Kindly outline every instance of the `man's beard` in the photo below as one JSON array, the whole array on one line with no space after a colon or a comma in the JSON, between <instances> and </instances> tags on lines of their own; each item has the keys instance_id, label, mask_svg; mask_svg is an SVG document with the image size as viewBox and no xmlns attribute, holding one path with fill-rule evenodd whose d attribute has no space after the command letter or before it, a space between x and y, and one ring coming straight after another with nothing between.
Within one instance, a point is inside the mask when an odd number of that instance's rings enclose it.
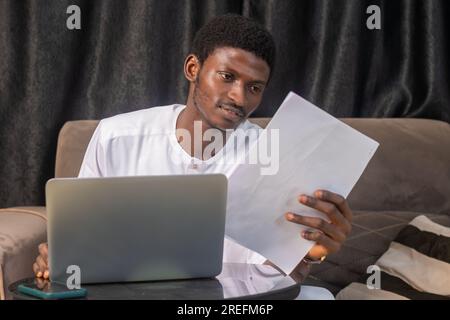
<instances>
[{"instance_id":1,"label":"man's beard","mask_svg":"<svg viewBox=\"0 0 450 320\"><path fill-rule=\"evenodd\" d=\"M211 108L211 112L214 112L216 108L222 108L222 105L229 110L232 110L241 115L242 119L234 128L221 128L209 121L208 122L207 114L204 110L208 109L203 107L199 100L212 100L209 95L204 92L200 87L198 79L194 82L193 97L193 102L194 106L202 117L202 121L206 121L207 125L211 128L215 128L224 131L232 129L233 130L237 128L247 117L244 107L240 106L228 101L223 101L219 100L217 103L211 102L211 104L215 105Z\"/></svg>"}]
</instances>

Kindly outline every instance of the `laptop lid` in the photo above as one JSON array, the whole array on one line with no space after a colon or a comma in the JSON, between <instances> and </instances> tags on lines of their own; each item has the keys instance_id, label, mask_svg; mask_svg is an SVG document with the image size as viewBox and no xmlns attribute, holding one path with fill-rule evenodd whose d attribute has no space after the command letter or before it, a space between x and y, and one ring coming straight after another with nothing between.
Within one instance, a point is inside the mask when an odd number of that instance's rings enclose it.
<instances>
[{"instance_id":1,"label":"laptop lid","mask_svg":"<svg viewBox=\"0 0 450 320\"><path fill-rule=\"evenodd\" d=\"M49 264L51 280L65 283L74 268L79 267L82 283L126 282L137 281L180 279L217 276L221 271L222 264L227 192L227 178L221 174L202 175L115 177L99 178L59 178L49 180L46 185L46 193L48 225Z\"/></svg>"}]
</instances>

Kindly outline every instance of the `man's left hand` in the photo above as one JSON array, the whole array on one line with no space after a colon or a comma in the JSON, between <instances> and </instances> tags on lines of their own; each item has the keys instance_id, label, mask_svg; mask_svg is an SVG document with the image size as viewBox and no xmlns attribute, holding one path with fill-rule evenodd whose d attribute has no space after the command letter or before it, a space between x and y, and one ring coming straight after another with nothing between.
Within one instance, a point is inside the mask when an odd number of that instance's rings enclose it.
<instances>
[{"instance_id":1,"label":"man's left hand","mask_svg":"<svg viewBox=\"0 0 450 320\"><path fill-rule=\"evenodd\" d=\"M286 220L313 228L317 230L304 231L302 235L305 239L317 242L308 253L307 258L314 260L318 260L332 253L339 251L342 245L351 231L352 212L345 198L335 193L324 190L318 190L314 192L314 198L303 194L298 199L300 203L315 209L323 213L329 218L330 222L320 218L303 216L290 212L286 213Z\"/></svg>"}]
</instances>

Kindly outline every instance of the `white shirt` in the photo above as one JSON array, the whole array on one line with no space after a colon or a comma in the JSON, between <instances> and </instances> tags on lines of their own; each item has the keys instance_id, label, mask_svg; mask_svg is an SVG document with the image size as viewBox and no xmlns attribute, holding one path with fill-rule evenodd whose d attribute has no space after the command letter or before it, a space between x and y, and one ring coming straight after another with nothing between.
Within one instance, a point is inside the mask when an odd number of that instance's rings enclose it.
<instances>
[{"instance_id":1,"label":"white shirt","mask_svg":"<svg viewBox=\"0 0 450 320\"><path fill-rule=\"evenodd\" d=\"M234 168L235 162L224 161L224 155L229 154L233 149L236 154L245 152L246 145L229 137L225 146L212 157L204 161L193 157L185 151L179 143L176 136L176 124L179 114L186 106L176 104L162 107L155 107L123 114L101 120L90 141L78 177L106 177L121 176L154 175L221 173L229 177ZM263 256L226 238L225 237L223 261L260 264L266 260ZM260 128L246 120L237 129L247 130Z\"/></svg>"}]
</instances>

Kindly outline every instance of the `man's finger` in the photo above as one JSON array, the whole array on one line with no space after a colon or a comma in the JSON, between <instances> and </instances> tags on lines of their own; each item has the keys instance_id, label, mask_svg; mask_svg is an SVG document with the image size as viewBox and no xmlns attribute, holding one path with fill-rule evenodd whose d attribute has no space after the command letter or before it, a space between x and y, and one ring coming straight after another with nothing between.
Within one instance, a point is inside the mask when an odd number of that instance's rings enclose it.
<instances>
[{"instance_id":1,"label":"man's finger","mask_svg":"<svg viewBox=\"0 0 450 320\"><path fill-rule=\"evenodd\" d=\"M39 252L39 254L45 259L43 260L48 260L48 247L47 243L42 243L38 246Z\"/></svg>"},{"instance_id":2,"label":"man's finger","mask_svg":"<svg viewBox=\"0 0 450 320\"><path fill-rule=\"evenodd\" d=\"M38 265L41 272L44 273L47 269L47 265L43 258L39 255L36 260L36 262Z\"/></svg>"},{"instance_id":3,"label":"man's finger","mask_svg":"<svg viewBox=\"0 0 450 320\"><path fill-rule=\"evenodd\" d=\"M35 263L37 262L33 263L33 271L36 276L37 277L43 276L42 275L42 271L40 275L38 275L40 271L40 269L37 263Z\"/></svg>"},{"instance_id":4,"label":"man's finger","mask_svg":"<svg viewBox=\"0 0 450 320\"><path fill-rule=\"evenodd\" d=\"M303 216L288 212L286 215L286 217L289 221L300 224L317 229L321 231L329 236L339 242L344 242L346 238L342 231L341 231L335 226L320 218Z\"/></svg>"},{"instance_id":5,"label":"man's finger","mask_svg":"<svg viewBox=\"0 0 450 320\"><path fill-rule=\"evenodd\" d=\"M312 232L308 231L304 231L302 234L303 237L308 240L315 241L317 245L321 245L328 249L328 254L331 253L339 251L340 247L339 243L333 240L324 234L318 231L314 231Z\"/></svg>"},{"instance_id":6,"label":"man's finger","mask_svg":"<svg viewBox=\"0 0 450 320\"><path fill-rule=\"evenodd\" d=\"M352 212L345 198L340 195L327 190L318 190L315 192L315 196L322 200L326 201L331 202L336 205L339 210L350 223L351 223L353 217L352 216Z\"/></svg>"},{"instance_id":7,"label":"man's finger","mask_svg":"<svg viewBox=\"0 0 450 320\"><path fill-rule=\"evenodd\" d=\"M315 209L327 215L333 223L343 226L347 227L348 222L341 212L339 212L337 206L332 203L328 202L312 197L305 195L301 195L299 199L300 202L305 205Z\"/></svg>"}]
</instances>

